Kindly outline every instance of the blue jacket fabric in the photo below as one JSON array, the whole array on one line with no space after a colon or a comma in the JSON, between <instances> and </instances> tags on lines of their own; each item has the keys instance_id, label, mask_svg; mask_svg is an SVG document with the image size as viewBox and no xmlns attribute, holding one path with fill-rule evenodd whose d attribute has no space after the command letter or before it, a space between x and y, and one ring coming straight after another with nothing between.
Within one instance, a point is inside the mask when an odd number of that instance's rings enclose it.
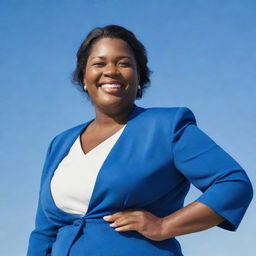
<instances>
[{"instance_id":1,"label":"blue jacket fabric","mask_svg":"<svg viewBox=\"0 0 256 256\"><path fill-rule=\"evenodd\" d=\"M152 108L142 108L134 104L134 108L122 133L105 160L99 171L86 214L82 217L64 212L55 205L50 190L50 182L55 170L60 162L67 154L72 145L77 138L94 119L69 129L55 136L48 147L42 173L35 227L30 236L27 256L129 256L133 255L162 256L178 256L182 255L181 247L175 238L158 241L150 240L136 231L126 231L120 232L109 226L110 223L103 220L103 216L130 208L144 209L159 217L167 216L183 207L184 200L191 183L203 193L195 200L205 204L224 217L225 221L219 227L233 231L237 229L252 198L253 191L252 186L243 168L226 152L198 127L194 115L190 109L186 107Z\"/></svg>"}]
</instances>

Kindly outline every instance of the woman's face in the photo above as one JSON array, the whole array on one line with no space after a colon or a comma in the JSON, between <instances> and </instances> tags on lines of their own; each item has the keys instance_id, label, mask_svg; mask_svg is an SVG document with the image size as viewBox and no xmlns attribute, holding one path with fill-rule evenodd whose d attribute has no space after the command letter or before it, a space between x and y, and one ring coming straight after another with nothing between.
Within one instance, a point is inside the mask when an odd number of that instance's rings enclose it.
<instances>
[{"instance_id":1,"label":"woman's face","mask_svg":"<svg viewBox=\"0 0 256 256\"><path fill-rule=\"evenodd\" d=\"M132 51L127 43L121 39L113 38L102 38L93 45L87 61L84 78L84 83L87 87L88 93L96 109L117 111L130 107L134 103L137 93L137 87L139 83L136 61Z\"/></svg>"}]
</instances>

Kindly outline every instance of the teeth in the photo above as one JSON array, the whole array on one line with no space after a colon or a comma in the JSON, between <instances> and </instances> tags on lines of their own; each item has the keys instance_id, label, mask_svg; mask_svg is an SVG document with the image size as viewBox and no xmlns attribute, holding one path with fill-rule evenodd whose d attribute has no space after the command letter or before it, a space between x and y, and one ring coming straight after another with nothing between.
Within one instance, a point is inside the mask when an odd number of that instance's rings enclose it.
<instances>
[{"instance_id":1,"label":"teeth","mask_svg":"<svg viewBox=\"0 0 256 256\"><path fill-rule=\"evenodd\" d=\"M102 84L101 87L104 88L121 88L121 85L119 84Z\"/></svg>"}]
</instances>

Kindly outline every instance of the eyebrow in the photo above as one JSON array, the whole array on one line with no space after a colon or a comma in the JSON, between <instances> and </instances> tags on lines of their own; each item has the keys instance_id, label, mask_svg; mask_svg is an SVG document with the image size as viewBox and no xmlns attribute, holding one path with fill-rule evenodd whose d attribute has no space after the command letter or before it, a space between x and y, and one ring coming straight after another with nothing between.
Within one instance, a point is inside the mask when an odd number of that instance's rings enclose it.
<instances>
[{"instance_id":1,"label":"eyebrow","mask_svg":"<svg viewBox=\"0 0 256 256\"><path fill-rule=\"evenodd\" d=\"M131 60L133 59L129 56L119 56L115 58L118 60L123 58L127 58ZM94 56L96 57L92 57L91 60L96 59L94 58L106 59L106 57L102 56Z\"/></svg>"}]
</instances>

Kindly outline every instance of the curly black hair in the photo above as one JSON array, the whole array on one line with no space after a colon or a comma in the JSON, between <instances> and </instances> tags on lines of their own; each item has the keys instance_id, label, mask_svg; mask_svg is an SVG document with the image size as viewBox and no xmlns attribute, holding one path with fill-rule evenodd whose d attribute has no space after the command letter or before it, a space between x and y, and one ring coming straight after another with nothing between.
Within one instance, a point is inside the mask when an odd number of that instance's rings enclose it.
<instances>
[{"instance_id":1,"label":"curly black hair","mask_svg":"<svg viewBox=\"0 0 256 256\"><path fill-rule=\"evenodd\" d=\"M77 53L77 59L76 68L72 75L72 79L73 83L77 84L82 87L83 92L84 91L83 84L85 69L89 55L90 55L90 51L92 47L95 42L102 38L116 38L124 40L130 47L135 57L136 63L137 63L138 71L140 79L139 83L141 87L136 96L136 99L141 98L143 94L145 89L149 86L150 82L150 78L149 77L152 72L147 65L148 61L147 54L146 50L144 46L135 36L132 32L121 26L115 25L109 25L104 27L98 27L90 31L82 43Z\"/></svg>"}]
</instances>

